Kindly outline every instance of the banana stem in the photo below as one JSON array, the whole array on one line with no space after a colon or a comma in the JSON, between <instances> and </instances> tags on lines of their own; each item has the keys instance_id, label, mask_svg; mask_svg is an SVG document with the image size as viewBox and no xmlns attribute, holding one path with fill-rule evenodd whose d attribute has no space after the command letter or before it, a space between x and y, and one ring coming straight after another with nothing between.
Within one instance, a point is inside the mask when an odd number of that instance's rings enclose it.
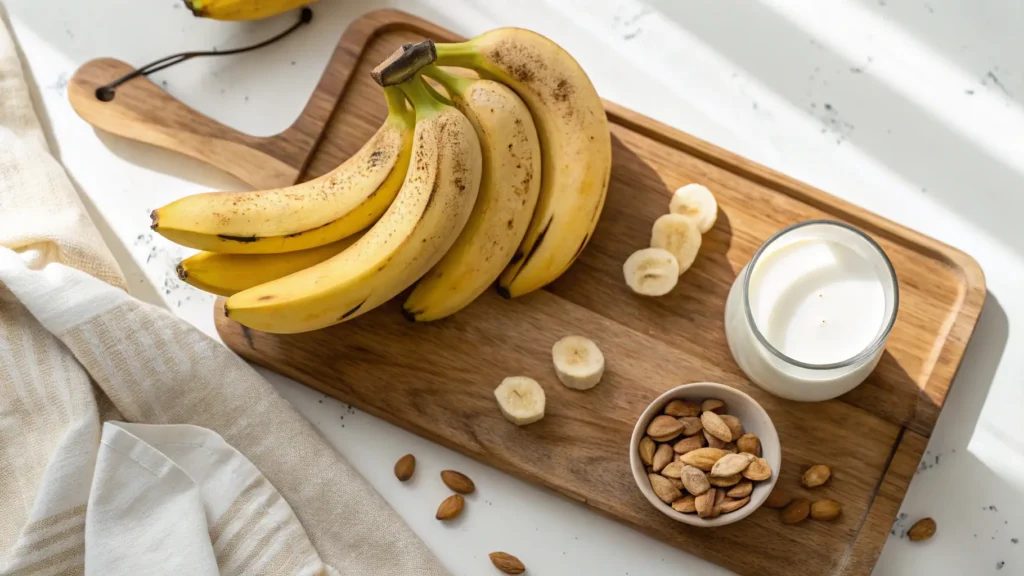
<instances>
[{"instance_id":1,"label":"banana stem","mask_svg":"<svg viewBox=\"0 0 1024 576\"><path fill-rule=\"evenodd\" d=\"M421 117L428 112L440 112L445 106L443 103L433 97L428 90L428 87L422 78L417 75L411 79L398 85L413 104L416 111L417 117Z\"/></svg>"},{"instance_id":2,"label":"banana stem","mask_svg":"<svg viewBox=\"0 0 1024 576\"><path fill-rule=\"evenodd\" d=\"M469 68L473 68L479 61L479 51L476 45L471 40L466 42L456 43L440 43L434 45L436 53L436 64L444 66L453 66Z\"/></svg>"},{"instance_id":3,"label":"banana stem","mask_svg":"<svg viewBox=\"0 0 1024 576\"><path fill-rule=\"evenodd\" d=\"M443 86L450 94L462 92L466 90L473 80L451 74L441 69L434 65L425 66L421 71L422 74L434 80Z\"/></svg>"},{"instance_id":4,"label":"banana stem","mask_svg":"<svg viewBox=\"0 0 1024 576\"><path fill-rule=\"evenodd\" d=\"M394 115L399 114L406 109L406 100L405 96L397 86L388 86L383 88L384 93L390 115Z\"/></svg>"}]
</instances>

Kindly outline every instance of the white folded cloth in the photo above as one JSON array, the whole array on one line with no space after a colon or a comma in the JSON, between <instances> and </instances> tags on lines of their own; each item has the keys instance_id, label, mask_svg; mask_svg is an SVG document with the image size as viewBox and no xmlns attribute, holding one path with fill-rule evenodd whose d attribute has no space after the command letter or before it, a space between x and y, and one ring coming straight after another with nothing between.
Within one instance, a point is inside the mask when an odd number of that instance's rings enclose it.
<instances>
[{"instance_id":1,"label":"white folded cloth","mask_svg":"<svg viewBox=\"0 0 1024 576\"><path fill-rule=\"evenodd\" d=\"M50 153L33 109L10 35L0 23L0 576L194 574L446 575L444 569L387 504L270 385L232 352L166 311L129 297L117 264L93 227L63 170Z\"/></svg>"}]
</instances>

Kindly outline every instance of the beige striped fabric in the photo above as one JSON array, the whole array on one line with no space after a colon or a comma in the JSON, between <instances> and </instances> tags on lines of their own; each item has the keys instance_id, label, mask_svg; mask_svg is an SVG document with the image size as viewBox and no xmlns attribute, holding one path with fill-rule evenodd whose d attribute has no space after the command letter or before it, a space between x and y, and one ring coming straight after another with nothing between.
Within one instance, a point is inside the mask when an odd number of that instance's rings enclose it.
<instances>
[{"instance_id":1,"label":"beige striped fabric","mask_svg":"<svg viewBox=\"0 0 1024 576\"><path fill-rule=\"evenodd\" d=\"M447 572L387 504L264 379L226 348L164 310L130 298L118 268L89 221L65 173L50 154L30 102L14 47L5 28L0 24L0 576L204 574L254 575L439 576Z\"/></svg>"}]
</instances>

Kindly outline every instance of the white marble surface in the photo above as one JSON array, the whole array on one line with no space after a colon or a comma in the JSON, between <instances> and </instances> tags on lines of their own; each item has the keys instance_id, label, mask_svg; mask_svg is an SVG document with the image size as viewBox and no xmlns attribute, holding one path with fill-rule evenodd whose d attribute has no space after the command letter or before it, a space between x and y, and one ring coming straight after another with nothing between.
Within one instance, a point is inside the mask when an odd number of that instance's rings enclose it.
<instances>
[{"instance_id":1,"label":"white marble surface","mask_svg":"<svg viewBox=\"0 0 1024 576\"><path fill-rule=\"evenodd\" d=\"M1020 353L1024 323L1024 190L1024 35L1024 4L1015 0L523 0L328 0L317 7L314 24L296 36L253 54L187 63L153 78L180 99L227 124L255 134L273 134L297 116L346 24L366 10L388 6L414 12L468 36L502 24L533 28L564 44L581 62L605 97L782 171L969 252L984 266L990 295L956 383L878 566L876 574L1024 574L1024 454L1024 357ZM147 213L153 208L192 192L241 186L228 176L182 157L95 132L73 113L65 98L66 80L81 62L107 55L138 64L181 50L236 46L266 37L289 23L292 16L260 23L228 24L195 20L174 0L109 0L101 4L71 0L4 0L54 146L132 282L136 296L166 306L213 335L209 297L177 282L172 268L185 251L149 233ZM498 548L518 554L535 574L665 575L727 573L597 515L578 505L478 464L279 377L268 377L386 497L455 575L492 574L485 554ZM469 473L479 486L462 521L442 526L432 516L446 490L431 478L448 466ZM940 529L933 542L915 546L902 537L911 520L933 515ZM421 462L411 485L397 484L391 473L393 461L409 451Z\"/></svg>"}]
</instances>

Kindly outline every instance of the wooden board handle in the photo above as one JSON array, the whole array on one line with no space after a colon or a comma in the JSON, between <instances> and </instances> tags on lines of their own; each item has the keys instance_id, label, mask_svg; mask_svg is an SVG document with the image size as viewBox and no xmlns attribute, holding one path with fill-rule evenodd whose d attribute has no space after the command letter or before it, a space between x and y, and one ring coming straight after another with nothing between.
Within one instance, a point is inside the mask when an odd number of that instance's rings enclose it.
<instances>
[{"instance_id":1,"label":"wooden board handle","mask_svg":"<svg viewBox=\"0 0 1024 576\"><path fill-rule=\"evenodd\" d=\"M79 68L69 82L68 89L69 100L75 112L96 128L128 138L178 152L220 168L258 189L281 187L296 183L309 150L290 150L288 144L279 137L261 138L242 133L216 121L190 108L144 77L137 77L117 87L115 97L106 103L95 96L97 88L135 70L130 64L114 59L102 58L87 62Z\"/></svg>"}]
</instances>

